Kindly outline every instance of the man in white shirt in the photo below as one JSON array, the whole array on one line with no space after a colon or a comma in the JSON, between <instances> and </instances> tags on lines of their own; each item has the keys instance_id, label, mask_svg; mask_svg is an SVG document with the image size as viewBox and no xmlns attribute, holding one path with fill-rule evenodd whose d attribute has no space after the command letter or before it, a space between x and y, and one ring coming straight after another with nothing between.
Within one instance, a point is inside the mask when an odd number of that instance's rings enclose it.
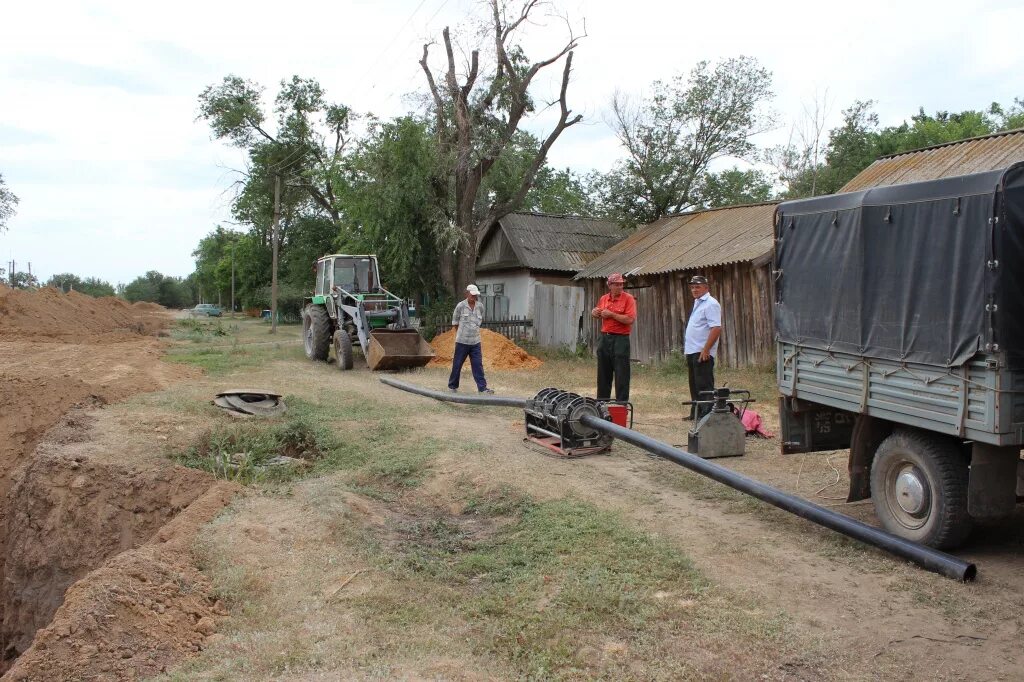
<instances>
[{"instance_id":1,"label":"man in white shirt","mask_svg":"<svg viewBox=\"0 0 1024 682\"><path fill-rule=\"evenodd\" d=\"M721 331L721 307L718 301L710 295L706 277L694 274L689 281L689 288L694 300L693 309L688 319L684 337L684 353L687 362L691 400L707 400L711 396L700 396L701 392L714 390L714 363ZM690 419L699 419L711 410L711 404L691 407Z\"/></svg>"},{"instance_id":2,"label":"man in white shirt","mask_svg":"<svg viewBox=\"0 0 1024 682\"><path fill-rule=\"evenodd\" d=\"M466 359L469 358L473 377L479 392L490 394L495 392L487 386L483 367L480 329L482 325L484 314L483 306L477 300L481 292L475 284L469 284L466 289L466 298L457 304L453 313L452 323L457 331L452 370L448 383L449 391L457 393L460 383L461 370Z\"/></svg>"}]
</instances>

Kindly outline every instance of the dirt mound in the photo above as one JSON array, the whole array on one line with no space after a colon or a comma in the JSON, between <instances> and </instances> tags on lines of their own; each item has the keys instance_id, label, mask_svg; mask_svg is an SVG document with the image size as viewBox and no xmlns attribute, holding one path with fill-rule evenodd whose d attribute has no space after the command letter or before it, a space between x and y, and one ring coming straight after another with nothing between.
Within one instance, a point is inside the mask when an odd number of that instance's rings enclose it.
<instances>
[{"instance_id":1,"label":"dirt mound","mask_svg":"<svg viewBox=\"0 0 1024 682\"><path fill-rule=\"evenodd\" d=\"M502 370L510 370L533 369L543 364L541 360L529 354L504 336L482 328L481 335L483 362L485 369ZM452 329L435 337L430 343L437 356L428 364L433 365L451 366L454 355L456 330Z\"/></svg>"},{"instance_id":2,"label":"dirt mound","mask_svg":"<svg viewBox=\"0 0 1024 682\"><path fill-rule=\"evenodd\" d=\"M55 288L48 287L33 291L14 289L0 284L0 339L31 338L37 340L76 342L98 342L104 339L120 340L129 335L151 335L172 321L162 308L159 312L150 308L138 308L116 297L95 298L75 291L64 293Z\"/></svg>"},{"instance_id":3,"label":"dirt mound","mask_svg":"<svg viewBox=\"0 0 1024 682\"><path fill-rule=\"evenodd\" d=\"M157 312L165 312L168 310L163 306L157 303L140 301L132 304L132 307L139 310Z\"/></svg>"}]
</instances>

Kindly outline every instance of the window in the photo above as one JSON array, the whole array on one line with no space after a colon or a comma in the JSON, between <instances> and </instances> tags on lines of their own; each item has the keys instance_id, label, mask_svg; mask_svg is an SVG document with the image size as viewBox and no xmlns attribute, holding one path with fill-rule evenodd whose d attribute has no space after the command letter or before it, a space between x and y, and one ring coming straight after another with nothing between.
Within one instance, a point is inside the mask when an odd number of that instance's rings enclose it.
<instances>
[{"instance_id":1,"label":"window","mask_svg":"<svg viewBox=\"0 0 1024 682\"><path fill-rule=\"evenodd\" d=\"M325 295L325 284L324 280L325 268L325 261L319 261L316 266L317 270L316 279L315 295Z\"/></svg>"},{"instance_id":2,"label":"window","mask_svg":"<svg viewBox=\"0 0 1024 682\"><path fill-rule=\"evenodd\" d=\"M478 286L479 289L482 296L486 296L488 293L488 286L490 285L484 284Z\"/></svg>"},{"instance_id":3,"label":"window","mask_svg":"<svg viewBox=\"0 0 1024 682\"><path fill-rule=\"evenodd\" d=\"M505 291L505 283L495 283L493 286L493 291L494 295L504 295Z\"/></svg>"}]
</instances>

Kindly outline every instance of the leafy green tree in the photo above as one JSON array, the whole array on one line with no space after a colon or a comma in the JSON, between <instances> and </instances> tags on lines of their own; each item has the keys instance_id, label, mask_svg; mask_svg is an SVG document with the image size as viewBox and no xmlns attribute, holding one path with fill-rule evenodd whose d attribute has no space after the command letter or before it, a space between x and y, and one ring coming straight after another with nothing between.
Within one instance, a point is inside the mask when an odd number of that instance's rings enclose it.
<instances>
[{"instance_id":1,"label":"leafy green tree","mask_svg":"<svg viewBox=\"0 0 1024 682\"><path fill-rule=\"evenodd\" d=\"M823 164L817 168L817 187L811 181L812 168L806 168L790 177L781 176L788 186L786 196L791 198L836 192L860 172L880 157L1017 128L1024 126L1024 104L1019 98L1008 108L993 102L986 110L967 110L960 112L939 111L930 115L922 108L908 120L894 126L880 127L878 115L873 111L874 101L857 101L843 112L843 124L831 130Z\"/></svg>"},{"instance_id":2,"label":"leafy green tree","mask_svg":"<svg viewBox=\"0 0 1024 682\"><path fill-rule=\"evenodd\" d=\"M232 265L235 247L242 234L218 226L201 240L192 254L196 263L196 269L192 277L192 284L198 288L199 298L221 302L230 301Z\"/></svg>"},{"instance_id":3,"label":"leafy green tree","mask_svg":"<svg viewBox=\"0 0 1024 682\"><path fill-rule=\"evenodd\" d=\"M430 63L430 44L425 44L420 62L429 89L434 133L438 141L440 171L436 175L445 182L436 184L436 205L446 211L453 229L439 245L441 276L449 291L461 291L474 275L479 234L500 218L520 208L545 161L550 149L562 132L582 120L581 115L571 115L566 99L574 49L579 38L570 32L563 46L548 57L531 63L520 41L520 29L535 19L530 15L537 9L538 0L523 0L514 10L502 0L488 0L489 16L486 32L489 49L482 63L480 49L467 50L469 62L466 69L456 59L457 47L447 26L442 32L445 57L442 68L435 72ZM537 74L565 58L556 110L558 118L526 166L513 191L504 199L486 192L487 180L516 138L524 121L538 112L530 92Z\"/></svg>"},{"instance_id":4,"label":"leafy green tree","mask_svg":"<svg viewBox=\"0 0 1024 682\"><path fill-rule=\"evenodd\" d=\"M438 176L437 145L427 123L407 115L389 122L371 121L367 137L360 144L348 163L349 181L345 198L346 210L338 246L342 252L377 254L385 285L397 294L408 297L418 293L435 294L441 285L439 244L444 242L443 234L449 229L447 216L437 203L438 184L445 184Z\"/></svg>"},{"instance_id":5,"label":"leafy green tree","mask_svg":"<svg viewBox=\"0 0 1024 682\"><path fill-rule=\"evenodd\" d=\"M706 177L713 162L726 157L755 160L757 151L751 137L770 128L772 118L764 107L772 97L771 74L753 58L742 56L721 61L713 66L705 61L698 63L687 77L677 76L669 82L655 81L650 99L636 105L620 94L613 99L611 124L627 155L602 180L598 188L604 212L626 224L649 223L663 216L706 205L710 202L700 194L707 186Z\"/></svg>"},{"instance_id":6,"label":"leafy green tree","mask_svg":"<svg viewBox=\"0 0 1024 682\"><path fill-rule=\"evenodd\" d=\"M773 195L772 179L764 172L757 169L742 170L734 167L725 171L709 174L704 177L700 192L702 200L701 208L713 208L769 201Z\"/></svg>"},{"instance_id":7,"label":"leafy green tree","mask_svg":"<svg viewBox=\"0 0 1024 682\"><path fill-rule=\"evenodd\" d=\"M67 292L72 290L95 297L115 296L115 287L108 282L95 277L89 277L84 279L70 273L52 275L45 285Z\"/></svg>"},{"instance_id":8,"label":"leafy green tree","mask_svg":"<svg viewBox=\"0 0 1024 682\"><path fill-rule=\"evenodd\" d=\"M145 275L138 277L126 286L123 291L124 298L131 302L145 301L154 302L169 308L181 308L190 306L194 303L186 284L182 279L164 275L157 271L148 271Z\"/></svg>"},{"instance_id":9,"label":"leafy green tree","mask_svg":"<svg viewBox=\"0 0 1024 682\"><path fill-rule=\"evenodd\" d=\"M8 221L14 216L19 199L5 184L2 173L0 176L0 233L6 230Z\"/></svg>"},{"instance_id":10,"label":"leafy green tree","mask_svg":"<svg viewBox=\"0 0 1024 682\"><path fill-rule=\"evenodd\" d=\"M36 276L27 272L21 271L10 272L9 284L12 288L25 289L35 289L39 287L39 282Z\"/></svg>"}]
</instances>

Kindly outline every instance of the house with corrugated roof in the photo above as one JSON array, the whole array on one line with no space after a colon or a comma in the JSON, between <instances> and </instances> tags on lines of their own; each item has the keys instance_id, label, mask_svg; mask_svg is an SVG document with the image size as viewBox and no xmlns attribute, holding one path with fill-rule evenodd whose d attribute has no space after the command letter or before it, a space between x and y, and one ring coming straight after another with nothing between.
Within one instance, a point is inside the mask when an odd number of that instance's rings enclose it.
<instances>
[{"instance_id":1,"label":"house with corrugated roof","mask_svg":"<svg viewBox=\"0 0 1024 682\"><path fill-rule=\"evenodd\" d=\"M623 239L628 234L614 222L590 218L532 213L512 213L497 221L480 236L475 281L484 296L502 296L508 299L508 315L531 318L534 314L534 300L537 284L574 287L580 287L572 278L588 263Z\"/></svg>"},{"instance_id":2,"label":"house with corrugated roof","mask_svg":"<svg viewBox=\"0 0 1024 682\"><path fill-rule=\"evenodd\" d=\"M665 217L640 229L583 268L575 278L586 286L587 306L593 306L605 290L606 277L616 271L627 276L627 291L636 298L638 311L631 338L633 360L646 363L660 362L681 348L686 321L693 305L686 281L694 274L706 275L713 294L723 305L723 335L717 361L724 366L769 365L773 358L771 262L773 247L773 218L776 202L703 210ZM591 333L596 339L597 331L595 321Z\"/></svg>"},{"instance_id":3,"label":"house with corrugated roof","mask_svg":"<svg viewBox=\"0 0 1024 682\"><path fill-rule=\"evenodd\" d=\"M762 366L774 362L773 281L771 267L774 243L773 227L775 202L694 212L666 217L639 230L596 259L576 276L585 284L587 305L592 307L605 290L604 279L613 272L627 273L627 288L638 300L638 321L634 328L631 344L634 360L657 363L679 348L692 302L685 282L693 273L708 276L711 292L723 305L723 333L718 360L724 366ZM1024 160L1024 128L881 157L848 182L840 192L858 191L876 187L938 179L1001 169Z\"/></svg>"}]
</instances>

